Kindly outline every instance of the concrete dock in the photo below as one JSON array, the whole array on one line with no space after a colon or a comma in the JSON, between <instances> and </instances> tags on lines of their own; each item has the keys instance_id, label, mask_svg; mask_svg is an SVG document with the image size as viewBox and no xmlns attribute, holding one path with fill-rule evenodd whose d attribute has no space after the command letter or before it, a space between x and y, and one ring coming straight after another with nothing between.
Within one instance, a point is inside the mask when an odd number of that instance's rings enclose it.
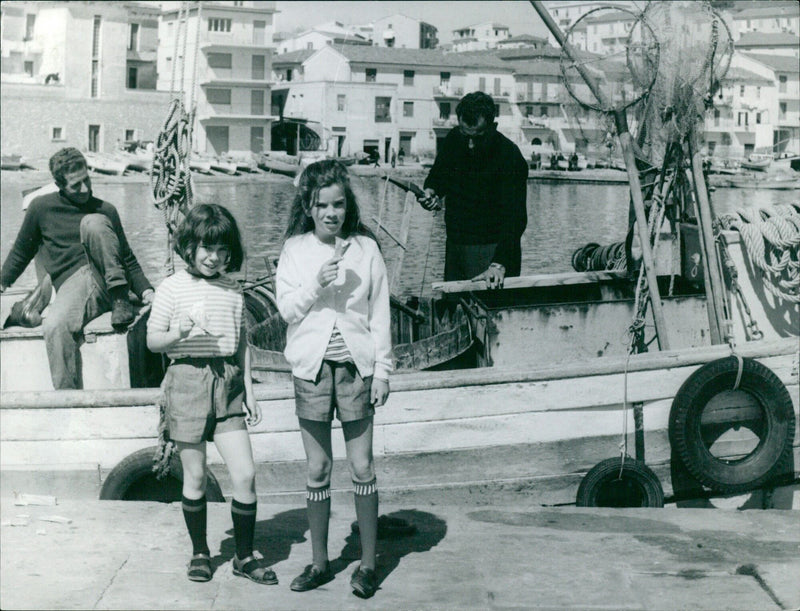
<instances>
[{"instance_id":1,"label":"concrete dock","mask_svg":"<svg viewBox=\"0 0 800 611\"><path fill-rule=\"evenodd\" d=\"M215 574L209 583L191 583L184 575L190 547L179 503L104 501L59 501L57 505L14 505L15 499L4 494L0 515L0 609L646 609L741 609L745 611L800 608L800 521L797 511L696 509L595 509L465 505L381 506L381 513L404 518L418 527L416 535L384 539L379 542L379 590L370 601L354 597L348 581L358 562L359 544L350 527L354 512L351 499L334 498L328 551L337 578L316 591L295 594L288 585L312 558L304 505L259 503L255 545L281 581L277 586L261 586L231 574L231 561L234 551L229 504L209 503L209 542Z\"/></svg>"}]
</instances>

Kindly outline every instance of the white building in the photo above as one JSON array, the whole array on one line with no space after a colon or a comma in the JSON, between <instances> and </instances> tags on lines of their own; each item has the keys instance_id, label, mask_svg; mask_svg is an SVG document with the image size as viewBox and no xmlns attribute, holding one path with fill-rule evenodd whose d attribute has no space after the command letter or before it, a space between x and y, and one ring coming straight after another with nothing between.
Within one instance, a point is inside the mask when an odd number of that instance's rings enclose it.
<instances>
[{"instance_id":1,"label":"white building","mask_svg":"<svg viewBox=\"0 0 800 611\"><path fill-rule=\"evenodd\" d=\"M777 95L778 107L777 118L773 118L774 139L774 150L776 154L785 153L800 154L800 63L793 56L759 54L745 54L748 58L769 67L774 71L777 81Z\"/></svg>"},{"instance_id":2,"label":"white building","mask_svg":"<svg viewBox=\"0 0 800 611\"><path fill-rule=\"evenodd\" d=\"M188 36L181 34L176 45L176 34L179 28L179 3L165 3L159 30L158 89L168 91L173 89L183 91L185 101L196 103L196 120L194 130L194 148L201 153L220 154L231 151L246 151L259 152L270 148L271 121L275 118L270 115L273 18L276 2L253 0L233 3L204 1L200 6L194 2L189 9L187 28Z\"/></svg>"},{"instance_id":3,"label":"white building","mask_svg":"<svg viewBox=\"0 0 800 611\"><path fill-rule=\"evenodd\" d=\"M772 33L750 32L742 35L735 43L736 51L756 53L762 53L789 56L800 57L800 37L791 33Z\"/></svg>"},{"instance_id":4,"label":"white building","mask_svg":"<svg viewBox=\"0 0 800 611\"><path fill-rule=\"evenodd\" d=\"M764 2L763 6L746 9L732 15L732 33L735 40L747 33L755 32L766 33L788 33L800 36L800 3L794 3L787 5L779 3Z\"/></svg>"},{"instance_id":5,"label":"white building","mask_svg":"<svg viewBox=\"0 0 800 611\"><path fill-rule=\"evenodd\" d=\"M494 22L486 22L468 26L454 30L451 43L453 51L457 52L483 50L487 49L496 48L499 42L510 38L510 32L508 26Z\"/></svg>"},{"instance_id":6,"label":"white building","mask_svg":"<svg viewBox=\"0 0 800 611\"><path fill-rule=\"evenodd\" d=\"M590 0L580 1L546 0L543 3L554 20L561 30L565 32L581 17L590 11L604 7L618 7L634 11L638 11L636 2L625 0L620 0L607 2ZM554 36L550 33L548 41L552 46L558 44ZM605 11L598 11L598 16L607 12Z\"/></svg>"},{"instance_id":7,"label":"white building","mask_svg":"<svg viewBox=\"0 0 800 611\"><path fill-rule=\"evenodd\" d=\"M436 48L438 43L437 35L438 29L430 24L402 14L395 14L390 16L375 20L373 27L373 43L378 46L414 49L431 49Z\"/></svg>"},{"instance_id":8,"label":"white building","mask_svg":"<svg viewBox=\"0 0 800 611\"><path fill-rule=\"evenodd\" d=\"M371 45L372 42L350 27L340 22L334 21L315 26L296 34L286 36L276 45L278 54L282 54L302 50L315 50L327 45L358 44Z\"/></svg>"}]
</instances>

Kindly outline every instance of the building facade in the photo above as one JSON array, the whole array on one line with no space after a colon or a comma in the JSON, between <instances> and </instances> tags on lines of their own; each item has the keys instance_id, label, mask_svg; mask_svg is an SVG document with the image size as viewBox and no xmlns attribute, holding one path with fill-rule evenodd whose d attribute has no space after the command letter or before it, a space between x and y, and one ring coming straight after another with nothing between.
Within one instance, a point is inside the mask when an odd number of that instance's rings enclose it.
<instances>
[{"instance_id":1,"label":"building facade","mask_svg":"<svg viewBox=\"0 0 800 611\"><path fill-rule=\"evenodd\" d=\"M793 2L789 3L775 2L765 2L761 6L745 9L732 15L732 33L735 40L747 33L757 32L764 33L790 33L796 36L800 35L800 4Z\"/></svg>"},{"instance_id":2,"label":"building facade","mask_svg":"<svg viewBox=\"0 0 800 611\"><path fill-rule=\"evenodd\" d=\"M274 1L255 1L237 2L204 2L190 5L187 18L179 9L179 4L167 3L161 17L159 31L158 88L163 91L182 91L185 102L196 105L196 117L194 129L194 147L197 152L214 155L243 151L257 153L270 148L271 124L275 118L270 114L272 42Z\"/></svg>"},{"instance_id":3,"label":"building facade","mask_svg":"<svg viewBox=\"0 0 800 611\"><path fill-rule=\"evenodd\" d=\"M80 2L3 2L2 85L0 92L3 116L2 147L5 154L19 154L31 159L45 159L64 146L73 146L85 151L111 152L125 140L151 140L155 138L167 107L168 96L151 88L139 87L147 82L146 72L133 83L130 79L131 57L129 53L132 22L140 23L139 37L140 49L145 53L152 48L152 39L148 42L147 28L152 29L152 12L134 3ZM138 67L149 65L146 54L133 60Z\"/></svg>"},{"instance_id":4,"label":"building facade","mask_svg":"<svg viewBox=\"0 0 800 611\"><path fill-rule=\"evenodd\" d=\"M437 28L431 24L400 14L390 16L376 20L373 25L373 43L378 46L414 49L434 49L438 46Z\"/></svg>"},{"instance_id":5,"label":"building facade","mask_svg":"<svg viewBox=\"0 0 800 611\"><path fill-rule=\"evenodd\" d=\"M511 36L508 26L494 22L485 22L478 24L472 25L457 29L452 31L452 36L451 47L453 51L458 52L483 50L496 48L499 42L506 40Z\"/></svg>"}]
</instances>

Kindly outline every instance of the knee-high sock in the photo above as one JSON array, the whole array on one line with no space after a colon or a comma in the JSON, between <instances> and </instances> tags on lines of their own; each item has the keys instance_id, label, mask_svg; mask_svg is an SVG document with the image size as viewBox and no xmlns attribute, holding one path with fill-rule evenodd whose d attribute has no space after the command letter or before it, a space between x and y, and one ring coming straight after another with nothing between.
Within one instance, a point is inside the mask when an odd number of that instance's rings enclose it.
<instances>
[{"instance_id":1,"label":"knee-high sock","mask_svg":"<svg viewBox=\"0 0 800 611\"><path fill-rule=\"evenodd\" d=\"M317 488L307 487L307 514L312 544L312 556L313 564L322 570L327 566L328 558L328 532L331 504L329 485Z\"/></svg>"},{"instance_id":2,"label":"knee-high sock","mask_svg":"<svg viewBox=\"0 0 800 611\"><path fill-rule=\"evenodd\" d=\"M233 498L231 506L231 512L234 530L234 536L236 551L236 556L240 561L253 554L253 546L256 517L257 502L249 503L242 503Z\"/></svg>"},{"instance_id":3,"label":"knee-high sock","mask_svg":"<svg viewBox=\"0 0 800 611\"><path fill-rule=\"evenodd\" d=\"M377 528L378 514L378 493L376 480L374 477L371 481L362 483L354 481L354 501L359 528L362 553L361 566L364 568L375 569L376 557Z\"/></svg>"},{"instance_id":4,"label":"knee-high sock","mask_svg":"<svg viewBox=\"0 0 800 611\"><path fill-rule=\"evenodd\" d=\"M203 553L210 554L207 542L207 506L205 494L198 499L189 499L183 495L182 500L182 508L185 521L193 547L193 554Z\"/></svg>"}]
</instances>

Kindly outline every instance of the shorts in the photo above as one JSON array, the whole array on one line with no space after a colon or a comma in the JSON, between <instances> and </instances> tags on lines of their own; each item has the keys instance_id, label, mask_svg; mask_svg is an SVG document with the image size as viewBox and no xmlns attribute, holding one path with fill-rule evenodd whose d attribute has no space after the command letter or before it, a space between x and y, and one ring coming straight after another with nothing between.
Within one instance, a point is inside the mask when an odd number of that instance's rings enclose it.
<instances>
[{"instance_id":1,"label":"shorts","mask_svg":"<svg viewBox=\"0 0 800 611\"><path fill-rule=\"evenodd\" d=\"M370 400L372 376L361 378L355 365L351 362L342 363L324 360L314 382L294 377L296 415L302 419L324 422L332 422L334 411L341 422L350 422L373 416L375 412Z\"/></svg>"},{"instance_id":2,"label":"shorts","mask_svg":"<svg viewBox=\"0 0 800 611\"><path fill-rule=\"evenodd\" d=\"M162 384L164 405L170 440L188 443L199 443L205 441L213 441L214 434L237 430L246 430L245 413L243 409L244 389L244 376L234 357L217 357L213 358L183 358L174 360L169 366Z\"/></svg>"}]
</instances>

